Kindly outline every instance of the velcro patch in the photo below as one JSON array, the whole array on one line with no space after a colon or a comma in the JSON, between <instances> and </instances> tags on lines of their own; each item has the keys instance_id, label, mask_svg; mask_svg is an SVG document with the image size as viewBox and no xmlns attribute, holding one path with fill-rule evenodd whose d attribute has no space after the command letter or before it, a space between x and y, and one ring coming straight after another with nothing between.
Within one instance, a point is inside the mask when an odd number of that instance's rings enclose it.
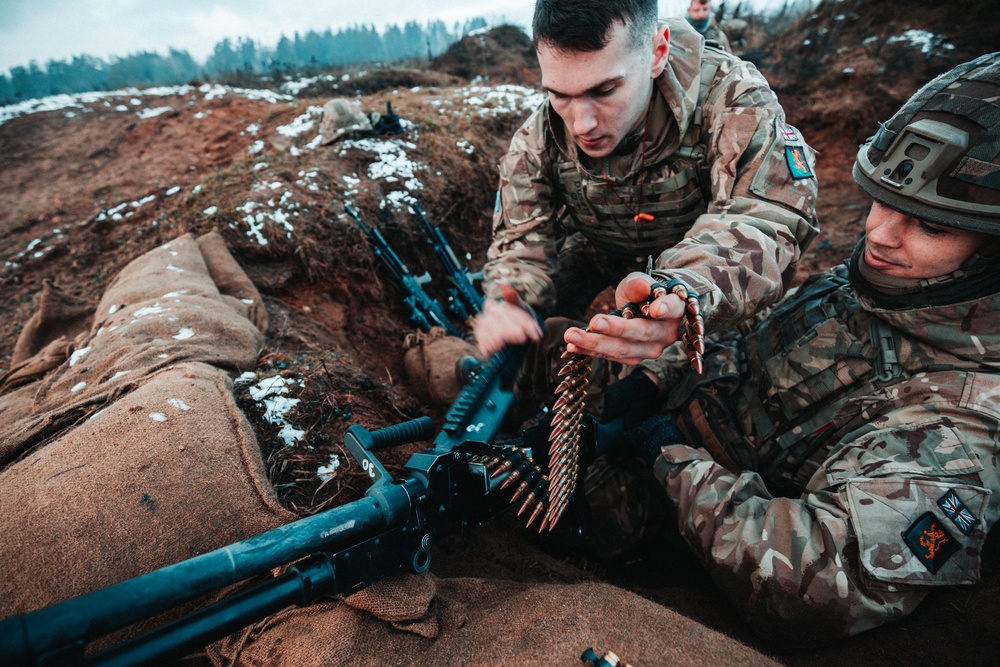
<instances>
[{"instance_id":1,"label":"velcro patch","mask_svg":"<svg viewBox=\"0 0 1000 667\"><path fill-rule=\"evenodd\" d=\"M965 535L969 535L979 521L968 509L952 488L936 502L945 513Z\"/></svg>"},{"instance_id":2,"label":"velcro patch","mask_svg":"<svg viewBox=\"0 0 1000 667\"><path fill-rule=\"evenodd\" d=\"M798 180L798 179L811 178L814 176L809 165L803 146L794 145L786 145L785 150L786 158L792 178Z\"/></svg>"},{"instance_id":3,"label":"velcro patch","mask_svg":"<svg viewBox=\"0 0 1000 667\"><path fill-rule=\"evenodd\" d=\"M961 545L947 530L942 522L931 512L927 512L917 519L903 535L904 541L918 559L932 574L937 572L952 555L961 549Z\"/></svg>"}]
</instances>

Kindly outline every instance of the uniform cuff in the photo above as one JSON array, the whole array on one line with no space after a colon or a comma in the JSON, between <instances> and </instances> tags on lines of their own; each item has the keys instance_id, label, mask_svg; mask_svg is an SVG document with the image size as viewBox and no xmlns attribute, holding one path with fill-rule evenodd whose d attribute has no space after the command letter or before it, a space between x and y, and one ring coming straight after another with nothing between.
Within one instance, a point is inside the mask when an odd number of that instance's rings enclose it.
<instances>
[{"instance_id":1,"label":"uniform cuff","mask_svg":"<svg viewBox=\"0 0 1000 667\"><path fill-rule=\"evenodd\" d=\"M675 466L686 463L697 461L707 461L714 462L714 459L708 451L700 448L695 448L685 445L678 444L667 446L662 449L660 458L671 466Z\"/></svg>"}]
</instances>

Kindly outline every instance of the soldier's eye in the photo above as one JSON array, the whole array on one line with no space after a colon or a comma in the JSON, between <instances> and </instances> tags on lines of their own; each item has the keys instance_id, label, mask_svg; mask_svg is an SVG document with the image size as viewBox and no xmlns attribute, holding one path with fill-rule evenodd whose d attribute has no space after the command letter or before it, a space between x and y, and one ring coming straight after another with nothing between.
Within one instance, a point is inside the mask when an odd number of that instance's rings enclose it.
<instances>
[{"instance_id":1,"label":"soldier's eye","mask_svg":"<svg viewBox=\"0 0 1000 667\"><path fill-rule=\"evenodd\" d=\"M920 227L927 235L936 236L945 235L949 233L949 228L940 227L924 221L920 221Z\"/></svg>"}]
</instances>

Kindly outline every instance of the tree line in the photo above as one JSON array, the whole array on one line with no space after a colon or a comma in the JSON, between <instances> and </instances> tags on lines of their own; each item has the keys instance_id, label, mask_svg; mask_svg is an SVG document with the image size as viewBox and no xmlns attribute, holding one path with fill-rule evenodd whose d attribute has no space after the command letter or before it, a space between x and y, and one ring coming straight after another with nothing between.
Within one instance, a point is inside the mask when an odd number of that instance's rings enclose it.
<instances>
[{"instance_id":1,"label":"tree line","mask_svg":"<svg viewBox=\"0 0 1000 667\"><path fill-rule=\"evenodd\" d=\"M368 62L382 62L418 58L431 58L444 52L451 44L470 32L487 26L485 19L475 18L449 28L440 20L421 25L414 21L408 22L401 28L395 24L387 25L381 33L372 26L354 26L333 31L297 33L291 38L282 36L274 48L268 48L251 39L223 40L217 44L203 65L199 65L186 51L170 49L166 56L153 52L144 52L113 58L108 62L89 55L76 56L68 61L49 60L44 67L32 60L27 66L13 66L8 75L0 73L0 104L9 104L50 95L113 90L134 86L141 87L178 85L201 79L218 80L238 75L264 76Z\"/></svg>"}]
</instances>

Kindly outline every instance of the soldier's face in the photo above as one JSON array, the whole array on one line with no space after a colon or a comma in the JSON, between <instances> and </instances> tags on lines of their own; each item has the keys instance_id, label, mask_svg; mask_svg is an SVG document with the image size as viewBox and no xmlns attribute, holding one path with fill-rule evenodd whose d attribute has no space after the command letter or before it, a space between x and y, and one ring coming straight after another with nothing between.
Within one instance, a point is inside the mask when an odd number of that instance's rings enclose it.
<instances>
[{"instance_id":1,"label":"soldier's face","mask_svg":"<svg viewBox=\"0 0 1000 667\"><path fill-rule=\"evenodd\" d=\"M552 109L562 118L574 141L583 152L592 157L602 157L611 153L623 139L642 124L650 98L653 79L661 73L665 65L668 49L667 30L659 29L647 48L634 48L625 26L618 22L612 29L610 42L601 50L592 52L560 51L543 44L539 45L538 54L543 86L548 93Z\"/></svg>"},{"instance_id":2,"label":"soldier's face","mask_svg":"<svg viewBox=\"0 0 1000 667\"><path fill-rule=\"evenodd\" d=\"M696 1L692 1L688 10L689 16L694 20L699 21L708 18L711 11L711 3L707 3L703 4Z\"/></svg>"},{"instance_id":3,"label":"soldier's face","mask_svg":"<svg viewBox=\"0 0 1000 667\"><path fill-rule=\"evenodd\" d=\"M866 244L864 260L869 267L889 276L913 279L932 278L946 275L958 269L979 248L987 242L988 235L927 222L896 211L878 202L874 202L866 222Z\"/></svg>"}]
</instances>

